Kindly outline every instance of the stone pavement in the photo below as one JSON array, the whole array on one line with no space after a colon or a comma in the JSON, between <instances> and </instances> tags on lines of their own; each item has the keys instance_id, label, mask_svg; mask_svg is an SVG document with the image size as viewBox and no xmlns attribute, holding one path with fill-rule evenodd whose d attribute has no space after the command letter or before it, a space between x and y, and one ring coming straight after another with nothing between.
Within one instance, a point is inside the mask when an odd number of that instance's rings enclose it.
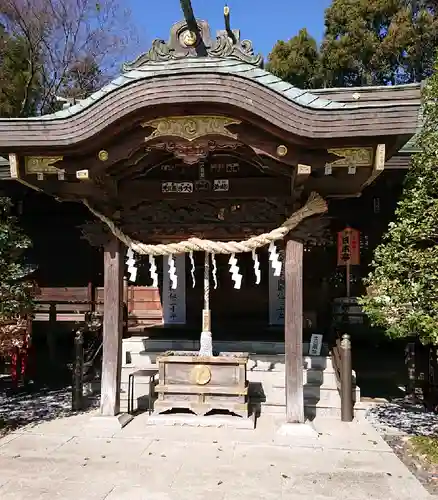
<instances>
[{"instance_id":1,"label":"stone pavement","mask_svg":"<svg viewBox=\"0 0 438 500\"><path fill-rule=\"evenodd\" d=\"M114 433L93 424L89 414L82 414L25 427L0 439L0 500L71 500L196 500L200 499L219 500L273 499L352 500L423 500L432 498L399 460L368 422L344 424L336 420L322 419L313 423L319 434L311 438L284 436L277 433L281 417L261 417L256 430L146 425L147 415L140 415L123 429Z\"/></svg>"}]
</instances>

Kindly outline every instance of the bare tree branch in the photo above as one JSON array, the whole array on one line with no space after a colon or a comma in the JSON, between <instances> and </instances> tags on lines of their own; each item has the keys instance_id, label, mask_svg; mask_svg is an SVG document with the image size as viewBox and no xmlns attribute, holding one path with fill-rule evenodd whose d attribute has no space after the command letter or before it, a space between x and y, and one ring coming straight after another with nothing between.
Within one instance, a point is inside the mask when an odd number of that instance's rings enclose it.
<instances>
[{"instance_id":1,"label":"bare tree branch","mask_svg":"<svg viewBox=\"0 0 438 500\"><path fill-rule=\"evenodd\" d=\"M102 83L114 76L114 69L120 67L137 43L134 27L130 24L130 13L115 0L1 0L0 9L0 24L4 26L8 34L13 37L23 37L27 43L29 56L27 77L20 114L24 114L29 107L30 90L37 83L42 87L38 109L41 114L52 108L56 94L69 92L68 86L76 76L83 86L97 80L97 70ZM82 72L88 69L93 72L89 79Z\"/></svg>"}]
</instances>

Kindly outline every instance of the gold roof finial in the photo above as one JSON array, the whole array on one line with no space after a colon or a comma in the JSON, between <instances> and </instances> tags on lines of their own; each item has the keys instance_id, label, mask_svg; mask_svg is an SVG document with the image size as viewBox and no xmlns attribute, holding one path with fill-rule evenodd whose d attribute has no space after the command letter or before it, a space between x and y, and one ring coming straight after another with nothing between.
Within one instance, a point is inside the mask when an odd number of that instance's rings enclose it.
<instances>
[{"instance_id":1,"label":"gold roof finial","mask_svg":"<svg viewBox=\"0 0 438 500\"><path fill-rule=\"evenodd\" d=\"M224 13L225 29L229 37L232 39L233 43L236 43L236 38L231 28L230 19L230 9L227 4L225 4L224 9Z\"/></svg>"}]
</instances>

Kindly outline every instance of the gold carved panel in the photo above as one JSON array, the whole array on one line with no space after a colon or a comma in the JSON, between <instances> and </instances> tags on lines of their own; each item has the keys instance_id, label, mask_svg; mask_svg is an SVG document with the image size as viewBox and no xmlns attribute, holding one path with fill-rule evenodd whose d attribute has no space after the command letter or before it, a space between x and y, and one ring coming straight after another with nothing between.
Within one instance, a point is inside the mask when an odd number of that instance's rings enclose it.
<instances>
[{"instance_id":1,"label":"gold carved panel","mask_svg":"<svg viewBox=\"0 0 438 500\"><path fill-rule=\"evenodd\" d=\"M54 166L54 165L59 162L63 160L63 156L53 157L47 157L40 156L36 157L25 157L25 174L57 174L63 170Z\"/></svg>"},{"instance_id":2,"label":"gold carved panel","mask_svg":"<svg viewBox=\"0 0 438 500\"><path fill-rule=\"evenodd\" d=\"M202 137L210 135L218 135L228 137L233 139L237 139L237 135L230 132L226 127L235 124L240 124L242 121L231 118L220 116L207 116L195 115L193 116L181 116L167 117L151 120L142 124L143 127L151 127L155 129L145 140L148 141L160 137L178 137L190 141L194 141Z\"/></svg>"},{"instance_id":3,"label":"gold carved panel","mask_svg":"<svg viewBox=\"0 0 438 500\"><path fill-rule=\"evenodd\" d=\"M335 155L339 157L333 161L328 163L330 165L334 167L362 167L371 166L373 162L373 148L336 148L334 149L329 149L328 152Z\"/></svg>"}]
</instances>

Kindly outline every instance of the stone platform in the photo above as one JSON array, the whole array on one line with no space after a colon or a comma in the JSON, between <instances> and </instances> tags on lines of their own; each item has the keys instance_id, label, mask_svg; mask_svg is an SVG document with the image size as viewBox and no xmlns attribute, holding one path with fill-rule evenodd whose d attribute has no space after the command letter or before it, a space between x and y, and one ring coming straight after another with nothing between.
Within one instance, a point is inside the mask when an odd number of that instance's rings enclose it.
<instances>
[{"instance_id":1,"label":"stone platform","mask_svg":"<svg viewBox=\"0 0 438 500\"><path fill-rule=\"evenodd\" d=\"M306 436L278 432L284 422L283 416L261 417L254 431L237 429L147 425L149 417L143 413L122 429L115 432L104 426L100 429L90 423L91 414L83 414L22 428L0 440L0 500L52 500L57 497L66 500L199 500L207 497L212 500L303 500L311 498L315 500L425 500L431 498L372 427L365 422L343 424L336 419L314 420L315 434Z\"/></svg>"}]
</instances>

